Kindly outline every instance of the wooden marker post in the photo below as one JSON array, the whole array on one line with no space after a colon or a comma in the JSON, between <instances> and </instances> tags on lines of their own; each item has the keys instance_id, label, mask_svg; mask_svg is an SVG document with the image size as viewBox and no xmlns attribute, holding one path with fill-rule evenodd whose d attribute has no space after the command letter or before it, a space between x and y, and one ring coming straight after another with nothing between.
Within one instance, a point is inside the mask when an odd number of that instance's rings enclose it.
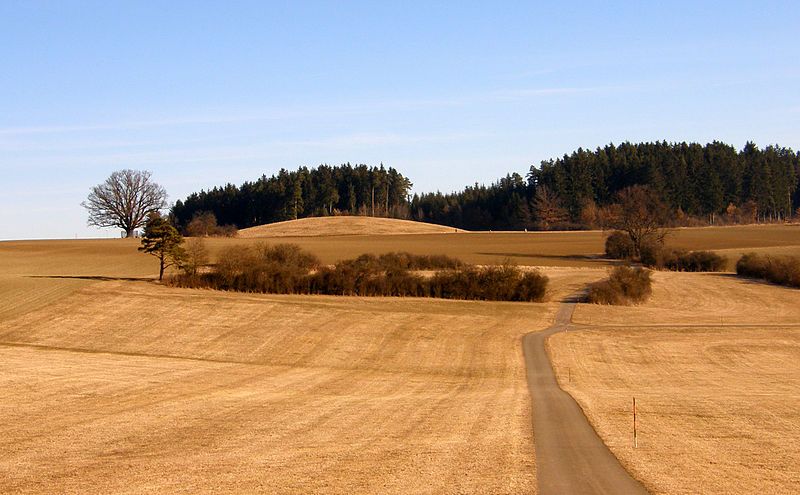
<instances>
[{"instance_id":1,"label":"wooden marker post","mask_svg":"<svg viewBox=\"0 0 800 495\"><path fill-rule=\"evenodd\" d=\"M636 400L634 396L633 398L633 430L634 448L638 448L637 428L636 419Z\"/></svg>"}]
</instances>

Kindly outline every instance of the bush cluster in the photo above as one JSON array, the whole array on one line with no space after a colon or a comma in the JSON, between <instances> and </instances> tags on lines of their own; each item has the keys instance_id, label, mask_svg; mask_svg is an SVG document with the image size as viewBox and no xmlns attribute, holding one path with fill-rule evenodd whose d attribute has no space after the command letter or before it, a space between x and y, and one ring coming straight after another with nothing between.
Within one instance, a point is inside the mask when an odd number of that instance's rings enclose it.
<instances>
[{"instance_id":1,"label":"bush cluster","mask_svg":"<svg viewBox=\"0 0 800 495\"><path fill-rule=\"evenodd\" d=\"M727 263L727 259L711 251L689 251L677 249L672 249L656 245L649 245L643 247L641 254L641 262L648 267L664 270L691 272L716 272L725 270Z\"/></svg>"},{"instance_id":2,"label":"bush cluster","mask_svg":"<svg viewBox=\"0 0 800 495\"><path fill-rule=\"evenodd\" d=\"M441 271L436 273L428 282L429 296L450 299L484 300L503 301L542 301L545 296L548 278L537 271L524 272L517 267L509 264L498 266L488 266L479 268L470 266L457 270Z\"/></svg>"},{"instance_id":3,"label":"bush cluster","mask_svg":"<svg viewBox=\"0 0 800 495\"><path fill-rule=\"evenodd\" d=\"M262 245L253 247L237 246L230 247L221 254L215 267L210 271L192 276L184 275L178 276L172 281L174 285L189 287L206 287L223 290L285 294L304 292L303 287L307 285L308 273L320 265L319 260L296 245L288 244L280 244L274 246Z\"/></svg>"},{"instance_id":4,"label":"bush cluster","mask_svg":"<svg viewBox=\"0 0 800 495\"><path fill-rule=\"evenodd\" d=\"M767 255L761 255L753 253L743 255L737 263L736 267L736 271L739 276L762 279L774 283L790 287L800 288L800 257L775 257Z\"/></svg>"},{"instance_id":5,"label":"bush cluster","mask_svg":"<svg viewBox=\"0 0 800 495\"><path fill-rule=\"evenodd\" d=\"M498 267L476 267L446 256L423 256L406 253L391 253L378 256L366 254L353 259L341 261L332 266L322 266L317 258L295 245L283 245L251 247L235 246L221 253L218 263L212 270L204 273L188 273L174 277L171 281L174 286L189 287L200 287L236 291L287 294L316 294L362 296L397 296L506 301L542 301L545 296L548 278L537 271L525 272L518 267L506 264ZM436 270L429 278L415 272L423 270Z\"/></svg>"},{"instance_id":6,"label":"bush cluster","mask_svg":"<svg viewBox=\"0 0 800 495\"><path fill-rule=\"evenodd\" d=\"M385 269L429 270L450 269L457 269L466 265L460 260L444 255L416 255L408 253L398 253L395 252L378 255L377 262ZM365 257L370 255L361 255Z\"/></svg>"},{"instance_id":7,"label":"bush cluster","mask_svg":"<svg viewBox=\"0 0 800 495\"><path fill-rule=\"evenodd\" d=\"M605 250L606 256L612 259L626 260L634 258L636 254L634 244L630 237L627 233L620 231L613 231L607 238L605 244Z\"/></svg>"},{"instance_id":8,"label":"bush cluster","mask_svg":"<svg viewBox=\"0 0 800 495\"><path fill-rule=\"evenodd\" d=\"M218 225L216 216L210 212L196 212L191 221L186 226L184 230L184 234L191 237L207 237L211 236L226 237L234 237L238 235L238 229L233 225Z\"/></svg>"},{"instance_id":9,"label":"bush cluster","mask_svg":"<svg viewBox=\"0 0 800 495\"><path fill-rule=\"evenodd\" d=\"M608 279L590 285L587 298L589 303L615 305L626 305L644 301L650 296L652 289L651 273L648 269L619 266L612 270Z\"/></svg>"}]
</instances>

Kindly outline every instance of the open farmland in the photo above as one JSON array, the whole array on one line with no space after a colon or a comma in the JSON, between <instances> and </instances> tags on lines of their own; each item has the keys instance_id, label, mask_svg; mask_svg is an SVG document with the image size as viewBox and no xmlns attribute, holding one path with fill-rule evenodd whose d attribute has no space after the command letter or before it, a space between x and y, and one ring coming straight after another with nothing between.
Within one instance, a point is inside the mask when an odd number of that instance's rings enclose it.
<instances>
[{"instance_id":1,"label":"open farmland","mask_svg":"<svg viewBox=\"0 0 800 495\"><path fill-rule=\"evenodd\" d=\"M729 273L693 273L664 271L653 273L653 294L645 304L630 306L579 305L573 317L575 323L592 325L639 326L643 324L668 326L676 324L687 325L765 325L800 324L800 294L798 290L753 280L743 279Z\"/></svg>"},{"instance_id":2,"label":"open farmland","mask_svg":"<svg viewBox=\"0 0 800 495\"><path fill-rule=\"evenodd\" d=\"M562 300L605 275L601 232L340 235L243 239L208 239L213 254L234 244L296 242L329 262L367 252L409 251L424 254L451 254L469 262L492 263L510 257L524 265L542 264L551 280L548 304L466 302L412 299L275 296L166 288L153 282L157 269L155 260L136 251L137 240L0 242L0 450L0 492L235 492L536 493L535 438L521 346L522 335L549 326ZM641 306L615 308L579 305L573 319L588 328L555 335L549 342L561 383L577 400L612 451L649 488L659 493L689 493L698 485L712 492L749 492L755 486L770 486L776 494L797 483L797 397L798 299L797 291L736 278L729 274L699 274L656 272L653 299ZM694 248L719 249L718 236L730 231L732 249L793 250L798 244L794 226L677 230L672 239L685 235ZM641 396L641 448L634 453L629 447L628 400ZM741 478L754 465L756 480L747 485ZM759 232L733 240L738 229ZM720 324L747 324L750 328L718 328Z\"/></svg>"},{"instance_id":3,"label":"open farmland","mask_svg":"<svg viewBox=\"0 0 800 495\"><path fill-rule=\"evenodd\" d=\"M22 273L54 270L61 277L70 269L80 277L112 277L114 269L131 280L35 278L42 283L58 285L69 279L85 283L39 307L0 321L0 419L0 491L4 493L79 492L192 492L349 493L353 492L422 493L522 493L535 491L535 469L529 399L519 341L525 332L546 326L555 306L404 299L267 296L173 289L135 278L146 273L137 263L153 261L133 250L129 258L114 256L115 247L134 248L128 241L98 241L81 244L90 251L83 256L68 242L49 251L53 264L36 262L47 243L5 246L10 280L28 280ZM110 252L113 268L104 268L98 248Z\"/></svg>"},{"instance_id":4,"label":"open farmland","mask_svg":"<svg viewBox=\"0 0 800 495\"><path fill-rule=\"evenodd\" d=\"M367 253L376 254L393 251L406 251L416 254L446 254L474 264L493 264L508 259L521 265L601 267L609 263L603 258L605 233L598 231L544 232L468 232L433 234L402 234L332 235L321 229L317 235L267 237L255 237L244 239L210 239L210 246L215 250L232 243L251 242L289 242L297 244L319 256L323 262L329 263ZM667 243L678 248L697 250L719 250L720 254L734 256L742 252L778 250L781 254L800 255L800 225L766 225L675 229L671 232Z\"/></svg>"},{"instance_id":5,"label":"open farmland","mask_svg":"<svg viewBox=\"0 0 800 495\"><path fill-rule=\"evenodd\" d=\"M548 347L562 387L576 398L600 436L628 469L654 493L686 494L701 493L795 493L800 482L800 415L800 293L796 290L714 274L656 273L652 300L638 307L607 307L579 305L573 320L584 325L552 336ZM632 397L637 398L639 447L632 448Z\"/></svg>"}]
</instances>

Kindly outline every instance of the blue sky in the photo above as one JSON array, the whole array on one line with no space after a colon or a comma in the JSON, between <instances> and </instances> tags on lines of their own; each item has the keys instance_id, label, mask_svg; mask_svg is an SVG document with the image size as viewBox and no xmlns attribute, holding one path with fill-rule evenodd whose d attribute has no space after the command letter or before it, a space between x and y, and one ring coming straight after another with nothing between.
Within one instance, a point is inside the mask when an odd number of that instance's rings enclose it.
<instances>
[{"instance_id":1,"label":"blue sky","mask_svg":"<svg viewBox=\"0 0 800 495\"><path fill-rule=\"evenodd\" d=\"M416 191L457 189L473 182L489 182L513 170L523 174L533 164L581 148L628 140L726 141L740 149L748 139L800 149L800 5L796 2L265 2L91 2L3 0L0 11L0 239L117 236L117 231L89 229L80 201L115 169L149 169L174 201L202 188L254 179L282 168L349 162L392 165L413 179Z\"/></svg>"}]
</instances>

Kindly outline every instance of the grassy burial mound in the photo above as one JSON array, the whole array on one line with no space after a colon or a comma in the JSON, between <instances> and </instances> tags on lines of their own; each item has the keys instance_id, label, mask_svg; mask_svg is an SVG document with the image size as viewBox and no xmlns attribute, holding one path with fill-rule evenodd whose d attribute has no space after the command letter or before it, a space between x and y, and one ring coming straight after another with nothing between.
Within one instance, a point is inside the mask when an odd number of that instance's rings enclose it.
<instances>
[{"instance_id":1,"label":"grassy burial mound","mask_svg":"<svg viewBox=\"0 0 800 495\"><path fill-rule=\"evenodd\" d=\"M442 233L465 232L461 230L445 226L407 220L359 216L330 216L326 217L313 217L267 224L239 230L239 236L243 238L282 237L306 237L354 235L411 234L437 234Z\"/></svg>"},{"instance_id":2,"label":"grassy burial mound","mask_svg":"<svg viewBox=\"0 0 800 495\"><path fill-rule=\"evenodd\" d=\"M170 280L172 286L280 294L317 294L326 295L432 297L450 299L541 302L545 297L548 278L537 270L524 271L511 265L477 267L446 256L415 255L407 253L389 253L377 256L368 254L338 262L332 266L322 265L315 256L292 244L236 246L220 253L216 264L208 272L178 274ZM419 271L434 271L425 275Z\"/></svg>"}]
</instances>

